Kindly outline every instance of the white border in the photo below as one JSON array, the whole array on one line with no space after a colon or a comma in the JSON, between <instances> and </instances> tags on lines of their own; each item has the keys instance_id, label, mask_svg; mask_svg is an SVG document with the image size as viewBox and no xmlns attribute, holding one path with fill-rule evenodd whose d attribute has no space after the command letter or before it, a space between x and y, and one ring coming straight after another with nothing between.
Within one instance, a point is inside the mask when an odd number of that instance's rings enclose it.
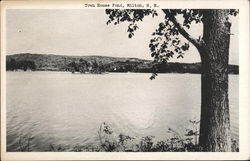
<instances>
[{"instance_id":1,"label":"white border","mask_svg":"<svg viewBox=\"0 0 250 161\"><path fill-rule=\"evenodd\" d=\"M240 10L239 19L239 62L240 66L239 85L239 125L240 123L239 132L239 140L240 152L225 152L227 153L219 152L185 152L187 153L179 152L157 152L149 153L145 152L141 153L125 152L113 152L109 153L105 152L6 152L6 94L5 96L6 81L5 62L6 44L5 40L6 36L5 27L6 23L5 14L6 9L81 9L85 9L84 4L88 2L91 3L98 3L98 1L62 1L57 0L51 1L42 0L40 1L2 1L1 4L1 76L1 160L77 160L154 160L164 160L168 159L183 160L188 160L203 159L208 160L213 159L220 160L224 159L233 160L241 159L246 160L250 159L250 143L249 134L250 130L249 123L250 123L249 116L250 112L249 93L249 50L249 3L247 0L207 1L190 0L186 1L148 1L116 1L118 3L156 3L160 6L159 8L205 8L209 9L232 8L237 8ZM101 1L103 3L115 3L115 1ZM87 8L90 9L97 9L97 8ZM101 9L105 8L98 8Z\"/></svg>"}]
</instances>

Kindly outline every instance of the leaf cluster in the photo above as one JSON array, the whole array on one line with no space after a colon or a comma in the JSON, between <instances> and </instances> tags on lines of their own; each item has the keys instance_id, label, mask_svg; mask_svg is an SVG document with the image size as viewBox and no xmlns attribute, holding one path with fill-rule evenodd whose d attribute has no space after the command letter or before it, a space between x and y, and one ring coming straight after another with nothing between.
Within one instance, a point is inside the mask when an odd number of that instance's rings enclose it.
<instances>
[{"instance_id":1,"label":"leaf cluster","mask_svg":"<svg viewBox=\"0 0 250 161\"><path fill-rule=\"evenodd\" d=\"M143 9L126 9L122 10L116 9L106 9L106 13L109 17L109 20L107 21L107 25L113 22L114 25L116 25L120 23L121 22L129 22L128 28L127 31L129 33L128 36L129 38L133 38L131 37L134 36L134 32L139 28L137 24L137 22L142 21L145 16L153 15L151 16L153 17L158 15L156 11L155 10L147 9L141 10Z\"/></svg>"},{"instance_id":2,"label":"leaf cluster","mask_svg":"<svg viewBox=\"0 0 250 161\"><path fill-rule=\"evenodd\" d=\"M189 42L193 43L196 47L201 40L200 36L198 40L191 38L186 30L190 29L192 23L198 24L204 22L204 14L210 10L204 9L162 9L165 15L164 20L159 24L157 29L152 34L153 38L150 40L149 45L151 55L154 59L154 63L159 63L166 62L176 54L178 58L183 58L185 53L190 47ZM124 10L114 9L106 9L106 14L110 16L107 24L114 22L115 25L125 21L130 22L128 26L128 37L131 38L134 36L134 32L139 28L137 24L138 21L143 21L143 18L150 15L154 16L158 16L157 10L145 9L135 9L137 10L129 9ZM228 15L236 16L240 11L236 9L228 9ZM158 74L154 73L150 78L152 80ZM182 21L180 22L176 21L181 17ZM181 39L182 36L187 39Z\"/></svg>"}]
</instances>

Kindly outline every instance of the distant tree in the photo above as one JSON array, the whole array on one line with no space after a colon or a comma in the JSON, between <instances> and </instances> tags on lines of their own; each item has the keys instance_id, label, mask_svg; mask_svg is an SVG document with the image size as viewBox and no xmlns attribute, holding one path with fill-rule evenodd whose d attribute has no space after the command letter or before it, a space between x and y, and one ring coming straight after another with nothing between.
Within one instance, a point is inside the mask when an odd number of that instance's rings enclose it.
<instances>
[{"instance_id":1,"label":"distant tree","mask_svg":"<svg viewBox=\"0 0 250 161\"><path fill-rule=\"evenodd\" d=\"M101 61L100 60L98 67L99 73L105 72L105 67Z\"/></svg>"},{"instance_id":2,"label":"distant tree","mask_svg":"<svg viewBox=\"0 0 250 161\"><path fill-rule=\"evenodd\" d=\"M36 66L35 62L34 61L30 61L29 64L29 68L33 71L35 71L37 67Z\"/></svg>"},{"instance_id":3,"label":"distant tree","mask_svg":"<svg viewBox=\"0 0 250 161\"><path fill-rule=\"evenodd\" d=\"M99 68L97 61L95 60L93 61L91 67L92 65L92 69L91 72L94 73L98 73L98 66Z\"/></svg>"},{"instance_id":4,"label":"distant tree","mask_svg":"<svg viewBox=\"0 0 250 161\"><path fill-rule=\"evenodd\" d=\"M15 60L15 59L12 58L11 60L6 62L6 70L11 70L12 71L17 69L17 64Z\"/></svg>"},{"instance_id":5,"label":"distant tree","mask_svg":"<svg viewBox=\"0 0 250 161\"><path fill-rule=\"evenodd\" d=\"M90 63L88 61L81 59L79 61L78 67L80 72L82 73L89 72Z\"/></svg>"},{"instance_id":6,"label":"distant tree","mask_svg":"<svg viewBox=\"0 0 250 161\"><path fill-rule=\"evenodd\" d=\"M6 62L6 70L11 70L11 71L20 69L26 71L29 69L33 71L36 70L36 66L34 62L34 61L25 60L17 61L15 59L11 59L11 60Z\"/></svg>"},{"instance_id":7,"label":"distant tree","mask_svg":"<svg viewBox=\"0 0 250 161\"><path fill-rule=\"evenodd\" d=\"M77 65L76 65L75 61L72 61L72 62L68 64L69 70L73 73L76 71L78 71Z\"/></svg>"},{"instance_id":8,"label":"distant tree","mask_svg":"<svg viewBox=\"0 0 250 161\"><path fill-rule=\"evenodd\" d=\"M230 125L228 95L228 65L231 22L229 20L229 16L232 15L236 16L239 10L229 9L161 9L165 17L153 34L154 38L150 40L149 47L155 62L164 62L169 60L174 54L178 54L177 58L182 58L184 54L189 48L190 43L196 47L199 52L202 65L201 84L201 103L201 115L200 130L199 143L203 148L204 151L231 151ZM114 22L115 25L125 21L129 22L128 29L128 37L130 38L134 36L134 32L138 29L137 22L142 21L145 16L153 15L153 17L158 15L156 10L143 9L145 10L133 9L120 10L118 9L107 9L106 13L109 17L107 24ZM203 36L197 39L192 37L187 31L193 23L203 23ZM182 16L184 20L180 23L178 20L177 16ZM180 35L185 38L188 42L181 42ZM155 73L152 77L152 80L155 76Z\"/></svg>"},{"instance_id":9,"label":"distant tree","mask_svg":"<svg viewBox=\"0 0 250 161\"><path fill-rule=\"evenodd\" d=\"M79 62L83 62L84 61L81 57L79 61Z\"/></svg>"},{"instance_id":10,"label":"distant tree","mask_svg":"<svg viewBox=\"0 0 250 161\"><path fill-rule=\"evenodd\" d=\"M22 61L18 61L17 64L17 69L21 69L25 71L27 71L29 69L33 71L36 70L36 66L34 62L35 61L23 60Z\"/></svg>"},{"instance_id":11,"label":"distant tree","mask_svg":"<svg viewBox=\"0 0 250 161\"><path fill-rule=\"evenodd\" d=\"M163 73L168 72L169 72L169 67L167 62L161 62L163 63L159 63L154 66L154 67L156 71L155 72Z\"/></svg>"}]
</instances>

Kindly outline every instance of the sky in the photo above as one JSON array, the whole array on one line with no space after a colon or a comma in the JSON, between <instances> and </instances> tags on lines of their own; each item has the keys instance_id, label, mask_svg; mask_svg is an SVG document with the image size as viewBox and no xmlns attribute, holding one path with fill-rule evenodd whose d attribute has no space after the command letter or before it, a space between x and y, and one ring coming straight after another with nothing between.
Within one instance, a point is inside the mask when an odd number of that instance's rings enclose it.
<instances>
[{"instance_id":1,"label":"sky","mask_svg":"<svg viewBox=\"0 0 250 161\"><path fill-rule=\"evenodd\" d=\"M128 38L127 27L129 23L121 23L118 25L106 24L108 17L103 9L37 9L8 9L6 12L6 46L6 54L8 55L22 53L47 54L84 56L94 55L121 57L132 57L144 59L153 59L150 55L149 42L152 37L152 33L157 29L160 22L163 22L164 18L164 14L159 9L158 16L153 18L150 16L143 19L143 22L138 23L139 29L135 32L135 36L131 39ZM238 17L231 17L232 24L231 33L233 33L230 42L230 49L229 64L239 64L238 41ZM189 50L185 54L184 59L176 59L177 55L169 61L174 62L184 62L189 63L196 62L200 62L199 54L194 46L191 45ZM194 37L198 38L202 33L202 24L197 25L192 25L188 32ZM178 16L178 20L182 20ZM186 40L183 37L182 40Z\"/></svg>"}]
</instances>

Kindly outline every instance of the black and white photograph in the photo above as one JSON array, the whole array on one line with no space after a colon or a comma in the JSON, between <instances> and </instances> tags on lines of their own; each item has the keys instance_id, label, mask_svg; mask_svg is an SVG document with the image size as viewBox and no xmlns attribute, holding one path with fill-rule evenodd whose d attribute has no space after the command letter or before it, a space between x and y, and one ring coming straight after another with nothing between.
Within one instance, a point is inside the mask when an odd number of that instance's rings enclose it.
<instances>
[{"instance_id":1,"label":"black and white photograph","mask_svg":"<svg viewBox=\"0 0 250 161\"><path fill-rule=\"evenodd\" d=\"M161 152L166 155L172 152L200 152L232 152L237 155L241 152L242 147L239 127L245 125L240 122L240 113L241 103L240 94L246 91L240 89L240 81L242 76L246 76L245 81L249 81L249 73L241 73L240 69L246 67L240 62L240 22L239 18L243 13L239 6L227 8L168 7L152 2L145 3L93 2L89 1L81 3L82 8L53 8L39 7L31 8L19 7L7 8L4 12L4 55L1 50L1 94L5 96L1 98L1 116L4 116L4 147L3 151L30 154L37 152L52 152L59 155L64 152L72 152L76 155L103 152L111 155L121 151L125 154L146 154L154 152Z\"/></svg>"}]
</instances>

